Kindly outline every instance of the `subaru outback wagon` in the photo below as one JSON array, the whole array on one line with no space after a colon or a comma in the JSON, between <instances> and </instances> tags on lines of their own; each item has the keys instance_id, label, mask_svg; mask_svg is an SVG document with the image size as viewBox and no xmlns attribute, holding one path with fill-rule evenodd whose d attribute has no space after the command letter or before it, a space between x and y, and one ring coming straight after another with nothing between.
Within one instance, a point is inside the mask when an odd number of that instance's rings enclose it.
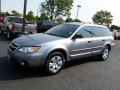
<instances>
[{"instance_id":1,"label":"subaru outback wagon","mask_svg":"<svg viewBox=\"0 0 120 90\"><path fill-rule=\"evenodd\" d=\"M108 59L109 54L111 50L114 45L113 41L114 39L110 32L108 28L104 26L91 24L73 23L66 23L57 26L51 29L44 33L29 35L23 36L16 39L11 42L8 49L8 55L11 62L16 62L20 64L22 66L27 66L31 67L40 66L44 66L46 70L49 74L56 74L61 70L64 65L66 61L75 60L79 58L87 57L92 56L99 56L100 59L104 61Z\"/></svg>"}]
</instances>

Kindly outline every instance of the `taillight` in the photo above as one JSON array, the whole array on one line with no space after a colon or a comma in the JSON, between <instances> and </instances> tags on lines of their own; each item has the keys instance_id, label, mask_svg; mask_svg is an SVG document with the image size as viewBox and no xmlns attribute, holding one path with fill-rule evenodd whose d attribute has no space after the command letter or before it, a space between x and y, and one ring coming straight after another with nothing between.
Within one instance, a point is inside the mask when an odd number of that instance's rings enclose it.
<instances>
[{"instance_id":1,"label":"taillight","mask_svg":"<svg viewBox=\"0 0 120 90\"><path fill-rule=\"evenodd\" d=\"M0 22L4 23L3 22L4 18L2 17L0 17Z\"/></svg>"},{"instance_id":2,"label":"taillight","mask_svg":"<svg viewBox=\"0 0 120 90\"><path fill-rule=\"evenodd\" d=\"M13 23L12 22L9 26L9 30L15 30L16 29L16 25Z\"/></svg>"},{"instance_id":3,"label":"taillight","mask_svg":"<svg viewBox=\"0 0 120 90\"><path fill-rule=\"evenodd\" d=\"M2 20L5 18L1 17L0 18Z\"/></svg>"}]
</instances>

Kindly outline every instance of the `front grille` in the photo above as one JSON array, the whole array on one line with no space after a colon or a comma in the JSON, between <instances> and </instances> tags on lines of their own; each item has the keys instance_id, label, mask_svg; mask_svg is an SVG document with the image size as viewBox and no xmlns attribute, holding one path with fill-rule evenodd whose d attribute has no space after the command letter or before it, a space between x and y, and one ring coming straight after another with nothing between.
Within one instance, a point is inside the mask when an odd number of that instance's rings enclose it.
<instances>
[{"instance_id":1,"label":"front grille","mask_svg":"<svg viewBox=\"0 0 120 90\"><path fill-rule=\"evenodd\" d=\"M18 45L14 43L11 43L10 46L9 46L12 51L15 51L17 49Z\"/></svg>"}]
</instances>

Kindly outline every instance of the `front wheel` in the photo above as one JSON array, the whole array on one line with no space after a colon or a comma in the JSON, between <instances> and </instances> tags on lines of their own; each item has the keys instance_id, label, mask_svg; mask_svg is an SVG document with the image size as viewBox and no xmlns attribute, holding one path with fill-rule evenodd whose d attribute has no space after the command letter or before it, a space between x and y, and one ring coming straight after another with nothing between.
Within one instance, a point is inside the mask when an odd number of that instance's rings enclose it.
<instances>
[{"instance_id":1,"label":"front wheel","mask_svg":"<svg viewBox=\"0 0 120 90\"><path fill-rule=\"evenodd\" d=\"M109 56L110 50L108 46L105 46L103 50L101 56L100 54L100 58L102 61L106 61L107 60Z\"/></svg>"},{"instance_id":2,"label":"front wheel","mask_svg":"<svg viewBox=\"0 0 120 90\"><path fill-rule=\"evenodd\" d=\"M61 71L61 70L64 65L65 59L62 53L58 52L54 52L50 54L47 59L45 67L47 72L47 73L52 75L56 74Z\"/></svg>"}]
</instances>

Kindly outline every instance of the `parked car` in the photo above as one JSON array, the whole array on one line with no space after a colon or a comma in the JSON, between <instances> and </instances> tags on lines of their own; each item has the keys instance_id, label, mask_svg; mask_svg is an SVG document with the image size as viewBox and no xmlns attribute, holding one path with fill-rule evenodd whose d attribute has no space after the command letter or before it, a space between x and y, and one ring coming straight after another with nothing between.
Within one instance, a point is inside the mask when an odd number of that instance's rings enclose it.
<instances>
[{"instance_id":1,"label":"parked car","mask_svg":"<svg viewBox=\"0 0 120 90\"><path fill-rule=\"evenodd\" d=\"M120 39L120 30L116 30L114 29L112 33L112 35L113 35L115 39Z\"/></svg>"},{"instance_id":2,"label":"parked car","mask_svg":"<svg viewBox=\"0 0 120 90\"><path fill-rule=\"evenodd\" d=\"M3 23L4 17L5 19L6 14L2 13L0 15L0 24Z\"/></svg>"},{"instance_id":3,"label":"parked car","mask_svg":"<svg viewBox=\"0 0 120 90\"><path fill-rule=\"evenodd\" d=\"M5 17L3 24L1 26L1 31L2 35L4 33L6 33L8 39L9 39L13 38L21 34L23 34L22 31L22 27L23 23L22 25L23 21L23 18L12 16L9 16ZM27 21L26 19L25 32L28 33L35 33L36 31L36 25L35 24L31 24L27 22Z\"/></svg>"},{"instance_id":4,"label":"parked car","mask_svg":"<svg viewBox=\"0 0 120 90\"><path fill-rule=\"evenodd\" d=\"M37 31L38 33L42 33L57 25L55 22L56 21L43 20L39 20L41 21L37 21Z\"/></svg>"},{"instance_id":5,"label":"parked car","mask_svg":"<svg viewBox=\"0 0 120 90\"><path fill-rule=\"evenodd\" d=\"M0 32L1 30L1 26L3 23L5 17L10 15L6 14L8 13L2 13L4 12L0 13Z\"/></svg>"},{"instance_id":6,"label":"parked car","mask_svg":"<svg viewBox=\"0 0 120 90\"><path fill-rule=\"evenodd\" d=\"M88 24L74 23L65 23L67 24L62 24L55 27L51 29L44 33L37 34L26 36L21 37L16 39L11 42L8 49L8 53L10 61L12 62L16 61L17 62L22 66L27 66L31 67L40 66L44 66L46 70L49 74L55 74L59 72L62 68L63 67L65 62L72 60L76 60L76 59L85 57L96 56L96 54L99 58L99 59L104 61L107 60L108 56L114 45L113 39L114 41L114 39L110 32L108 28L104 26Z\"/></svg>"}]
</instances>

